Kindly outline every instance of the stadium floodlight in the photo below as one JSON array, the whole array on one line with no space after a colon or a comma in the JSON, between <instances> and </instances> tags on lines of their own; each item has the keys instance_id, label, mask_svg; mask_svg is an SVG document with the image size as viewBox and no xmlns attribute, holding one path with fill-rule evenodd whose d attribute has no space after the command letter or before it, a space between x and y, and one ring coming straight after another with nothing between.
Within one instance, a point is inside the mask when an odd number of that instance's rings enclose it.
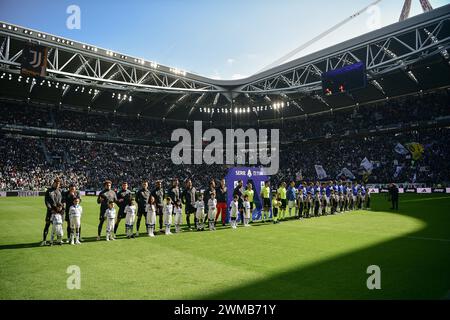
<instances>
[{"instance_id":1,"label":"stadium floodlight","mask_svg":"<svg viewBox=\"0 0 450 320\"><path fill-rule=\"evenodd\" d=\"M236 115L237 113L238 115L238 109L236 108L234 110Z\"/></svg>"}]
</instances>

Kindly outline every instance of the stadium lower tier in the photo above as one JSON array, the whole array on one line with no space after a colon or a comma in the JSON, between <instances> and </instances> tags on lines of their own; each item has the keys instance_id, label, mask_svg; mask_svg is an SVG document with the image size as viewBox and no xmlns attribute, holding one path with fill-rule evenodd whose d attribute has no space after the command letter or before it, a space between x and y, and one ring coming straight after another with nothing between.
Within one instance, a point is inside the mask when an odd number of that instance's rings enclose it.
<instances>
[{"instance_id":1,"label":"stadium lower tier","mask_svg":"<svg viewBox=\"0 0 450 320\"><path fill-rule=\"evenodd\" d=\"M190 177L196 187L206 188L211 178L220 179L226 175L228 167L224 165L174 165L171 159L171 148L134 145L13 135L5 135L1 137L0 158L0 190L44 190L56 176L62 177L63 185L74 183L81 189L100 189L104 180L109 178L116 187L121 181L127 181L132 188L138 188L142 179L153 181L161 179L168 185L173 178L183 180ZM384 183L393 182L402 183L415 182L429 185L446 184L450 181L450 152L447 145L450 140L450 128L438 128L376 136L354 137L347 137L331 141L324 140L312 143L297 143L280 148L280 168L278 174L271 177L272 185L278 185L281 181L300 180L312 181L317 179L315 165L321 165L326 172L327 180L340 178L343 168L348 169L358 180L363 178L361 163L365 157L373 163L372 173L368 176L364 175L368 183ZM407 152L398 145L407 146L411 143L420 147L415 153Z\"/></svg>"}]
</instances>

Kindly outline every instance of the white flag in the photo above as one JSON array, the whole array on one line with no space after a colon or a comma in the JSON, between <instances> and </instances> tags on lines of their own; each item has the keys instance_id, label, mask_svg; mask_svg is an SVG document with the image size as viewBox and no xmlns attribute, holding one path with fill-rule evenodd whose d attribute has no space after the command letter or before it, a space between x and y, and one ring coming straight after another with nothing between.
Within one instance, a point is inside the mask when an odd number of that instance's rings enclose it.
<instances>
[{"instance_id":1,"label":"white flag","mask_svg":"<svg viewBox=\"0 0 450 320\"><path fill-rule=\"evenodd\" d=\"M362 167L367 173L371 173L373 169L373 165L367 158L367 157L363 159L360 165L360 167Z\"/></svg>"},{"instance_id":2,"label":"white flag","mask_svg":"<svg viewBox=\"0 0 450 320\"><path fill-rule=\"evenodd\" d=\"M396 153L403 155L406 155L410 153L408 149L405 148L402 144L398 143L397 144L394 149Z\"/></svg>"},{"instance_id":3,"label":"white flag","mask_svg":"<svg viewBox=\"0 0 450 320\"><path fill-rule=\"evenodd\" d=\"M317 177L320 179L325 179L327 176L327 174L323 167L320 165L315 165L315 169L317 174Z\"/></svg>"},{"instance_id":4,"label":"white flag","mask_svg":"<svg viewBox=\"0 0 450 320\"><path fill-rule=\"evenodd\" d=\"M348 169L347 168L343 168L337 177L337 179L343 176L344 176L353 180L356 179L356 178L352 172Z\"/></svg>"}]
</instances>

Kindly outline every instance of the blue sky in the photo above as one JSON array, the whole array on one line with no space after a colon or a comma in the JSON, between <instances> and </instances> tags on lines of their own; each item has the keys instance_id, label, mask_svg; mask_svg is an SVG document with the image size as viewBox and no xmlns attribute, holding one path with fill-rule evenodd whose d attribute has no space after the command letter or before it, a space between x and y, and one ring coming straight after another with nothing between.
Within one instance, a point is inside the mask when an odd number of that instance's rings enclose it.
<instances>
[{"instance_id":1,"label":"blue sky","mask_svg":"<svg viewBox=\"0 0 450 320\"><path fill-rule=\"evenodd\" d=\"M295 0L132 0L125 1L81 0L49 0L45 1L33 0L0 0L0 20L9 22L146 59L213 78L228 79L245 77L255 73L295 48L369 4L372 0L309 1ZM370 15L367 11L297 56L298 57L368 32L379 26L384 26L398 21L404 0L383 0ZM66 21L69 15L65 11L69 5L78 5L81 10L81 30L69 30L66 26ZM418 0L413 0L411 16L422 12ZM434 8L450 3L450 0L429 0Z\"/></svg>"}]
</instances>

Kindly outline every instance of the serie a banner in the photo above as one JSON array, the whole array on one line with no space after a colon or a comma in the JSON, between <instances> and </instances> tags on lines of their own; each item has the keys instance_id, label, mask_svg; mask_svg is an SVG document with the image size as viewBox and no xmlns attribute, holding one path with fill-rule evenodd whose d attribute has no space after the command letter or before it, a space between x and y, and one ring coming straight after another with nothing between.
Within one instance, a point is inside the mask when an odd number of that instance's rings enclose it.
<instances>
[{"instance_id":1,"label":"serie a banner","mask_svg":"<svg viewBox=\"0 0 450 320\"><path fill-rule=\"evenodd\" d=\"M229 205L233 199L233 191L238 185L238 183L241 179L243 182L242 191L243 193L248 183L250 182L254 191L254 209L252 215L252 220L260 220L261 216L262 202L260 197L260 193L265 181L268 180L268 176L264 174L263 168L238 167L238 168L230 168L226 177L227 191L227 221L229 221Z\"/></svg>"}]
</instances>

